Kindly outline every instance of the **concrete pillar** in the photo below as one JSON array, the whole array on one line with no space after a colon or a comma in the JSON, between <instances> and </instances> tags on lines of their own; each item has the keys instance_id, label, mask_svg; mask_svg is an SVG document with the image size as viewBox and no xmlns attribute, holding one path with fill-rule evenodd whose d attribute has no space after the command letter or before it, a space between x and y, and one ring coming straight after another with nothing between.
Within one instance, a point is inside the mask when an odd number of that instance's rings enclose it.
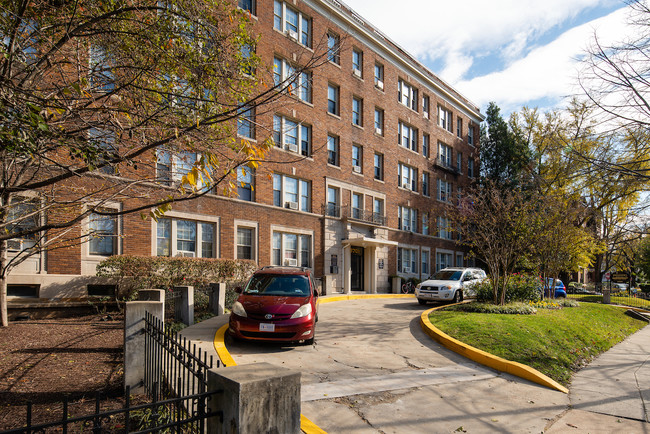
<instances>
[{"instance_id":1,"label":"concrete pillar","mask_svg":"<svg viewBox=\"0 0 650 434\"><path fill-rule=\"evenodd\" d=\"M396 294L401 293L401 287L402 281L401 283L402 278L398 276L394 276L391 283L392 285L392 293Z\"/></svg>"},{"instance_id":2,"label":"concrete pillar","mask_svg":"<svg viewBox=\"0 0 650 434\"><path fill-rule=\"evenodd\" d=\"M164 303L165 299L165 291L161 289L142 289L138 291L138 301L159 301Z\"/></svg>"},{"instance_id":3,"label":"concrete pillar","mask_svg":"<svg viewBox=\"0 0 650 434\"><path fill-rule=\"evenodd\" d=\"M211 289L209 301L209 308L211 312L218 316L224 315L225 311L225 307L226 283L210 283L210 289Z\"/></svg>"},{"instance_id":4,"label":"concrete pillar","mask_svg":"<svg viewBox=\"0 0 650 434\"><path fill-rule=\"evenodd\" d=\"M321 295L326 295L332 293L333 291L334 276L329 274L327 274L322 277L322 291Z\"/></svg>"},{"instance_id":5,"label":"concrete pillar","mask_svg":"<svg viewBox=\"0 0 650 434\"><path fill-rule=\"evenodd\" d=\"M611 302L611 297L610 299L611 292L610 288L604 288L604 286L602 290L603 298L602 303L605 304L610 304Z\"/></svg>"},{"instance_id":6,"label":"concrete pillar","mask_svg":"<svg viewBox=\"0 0 650 434\"><path fill-rule=\"evenodd\" d=\"M188 326L194 324L194 290L193 286L181 286L179 287L174 287L174 291L180 291L180 298L177 299L175 305L175 320L179 321Z\"/></svg>"},{"instance_id":7,"label":"concrete pillar","mask_svg":"<svg viewBox=\"0 0 650 434\"><path fill-rule=\"evenodd\" d=\"M135 394L144 392L145 347L145 313L148 312L154 316L162 319L164 310L164 303L157 301L134 301L126 303L124 325L124 387L130 386L131 392Z\"/></svg>"},{"instance_id":8,"label":"concrete pillar","mask_svg":"<svg viewBox=\"0 0 650 434\"><path fill-rule=\"evenodd\" d=\"M208 377L208 390L224 390L209 401L209 410L223 410L223 424L218 417L211 418L208 422L207 432L221 434L268 433L300 433L300 410L301 406L300 383L300 372L291 370L266 363L257 363L209 370Z\"/></svg>"},{"instance_id":9,"label":"concrete pillar","mask_svg":"<svg viewBox=\"0 0 650 434\"><path fill-rule=\"evenodd\" d=\"M351 294L351 245L348 244L343 247L343 294Z\"/></svg>"}]
</instances>

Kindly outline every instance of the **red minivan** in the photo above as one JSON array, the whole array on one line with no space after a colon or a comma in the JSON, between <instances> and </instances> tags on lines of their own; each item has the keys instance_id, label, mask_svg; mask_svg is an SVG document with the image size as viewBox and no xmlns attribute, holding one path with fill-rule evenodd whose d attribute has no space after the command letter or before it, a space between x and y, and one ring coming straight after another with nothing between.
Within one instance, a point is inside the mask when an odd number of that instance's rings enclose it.
<instances>
[{"instance_id":1,"label":"red minivan","mask_svg":"<svg viewBox=\"0 0 650 434\"><path fill-rule=\"evenodd\" d=\"M307 344L313 344L317 314L318 292L314 284L311 270L303 267L289 267L267 266L256 271L243 289L239 286L236 290L240 295L233 305L229 323L229 333L237 339L298 342L303 341Z\"/></svg>"}]
</instances>

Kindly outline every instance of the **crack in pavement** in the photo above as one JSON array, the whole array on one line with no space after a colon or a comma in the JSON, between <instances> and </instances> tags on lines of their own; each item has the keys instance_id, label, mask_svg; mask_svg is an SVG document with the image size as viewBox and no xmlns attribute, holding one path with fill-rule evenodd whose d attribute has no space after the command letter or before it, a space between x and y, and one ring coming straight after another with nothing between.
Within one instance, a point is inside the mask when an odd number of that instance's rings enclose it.
<instances>
[{"instance_id":1,"label":"crack in pavement","mask_svg":"<svg viewBox=\"0 0 650 434\"><path fill-rule=\"evenodd\" d=\"M650 421L648 417L648 411L644 398L642 391L642 388L639 382L638 372L643 368L648 360L647 358L634 372L634 376L637 388L641 401L644 417L645 422L650 422Z\"/></svg>"},{"instance_id":2,"label":"crack in pavement","mask_svg":"<svg viewBox=\"0 0 650 434\"><path fill-rule=\"evenodd\" d=\"M335 402L346 405L358 415L358 417L370 427L375 430L380 434L387 434L383 430L379 429L372 424L367 418L361 409L361 408L356 405L359 402L348 397L342 397L334 399L334 403Z\"/></svg>"}]
</instances>

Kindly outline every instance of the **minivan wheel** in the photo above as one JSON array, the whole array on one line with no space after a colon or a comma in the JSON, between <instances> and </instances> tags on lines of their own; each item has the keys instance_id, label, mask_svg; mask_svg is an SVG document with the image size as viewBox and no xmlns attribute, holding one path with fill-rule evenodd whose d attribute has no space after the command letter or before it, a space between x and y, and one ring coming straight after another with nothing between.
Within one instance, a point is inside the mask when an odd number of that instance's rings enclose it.
<instances>
[{"instance_id":1,"label":"minivan wheel","mask_svg":"<svg viewBox=\"0 0 650 434\"><path fill-rule=\"evenodd\" d=\"M462 296L461 292L457 290L454 295L453 302L454 303L460 303L458 302L462 301Z\"/></svg>"}]
</instances>

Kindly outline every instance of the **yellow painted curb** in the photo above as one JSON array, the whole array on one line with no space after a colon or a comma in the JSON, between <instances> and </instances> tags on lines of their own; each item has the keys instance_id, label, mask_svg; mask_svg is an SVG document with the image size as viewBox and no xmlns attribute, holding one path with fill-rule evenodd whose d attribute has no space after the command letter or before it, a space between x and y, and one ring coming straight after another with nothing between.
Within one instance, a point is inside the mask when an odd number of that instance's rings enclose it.
<instances>
[{"instance_id":1,"label":"yellow painted curb","mask_svg":"<svg viewBox=\"0 0 650 434\"><path fill-rule=\"evenodd\" d=\"M424 332L438 342L447 348L476 362L502 372L508 373L519 377L567 394L570 393L568 389L542 373L526 365L501 358L466 344L449 336L434 326L429 319L429 313L436 310L447 306L441 306L424 311L421 315L421 325Z\"/></svg>"},{"instance_id":2,"label":"yellow painted curb","mask_svg":"<svg viewBox=\"0 0 650 434\"><path fill-rule=\"evenodd\" d=\"M361 299L384 298L413 298L415 294L360 294L356 295L343 295L324 298L326 297L319 298L318 303L326 303L338 301L351 300Z\"/></svg>"},{"instance_id":3,"label":"yellow painted curb","mask_svg":"<svg viewBox=\"0 0 650 434\"><path fill-rule=\"evenodd\" d=\"M301 414L301 431L307 434L328 434L323 430L304 416L304 415Z\"/></svg>"}]
</instances>

